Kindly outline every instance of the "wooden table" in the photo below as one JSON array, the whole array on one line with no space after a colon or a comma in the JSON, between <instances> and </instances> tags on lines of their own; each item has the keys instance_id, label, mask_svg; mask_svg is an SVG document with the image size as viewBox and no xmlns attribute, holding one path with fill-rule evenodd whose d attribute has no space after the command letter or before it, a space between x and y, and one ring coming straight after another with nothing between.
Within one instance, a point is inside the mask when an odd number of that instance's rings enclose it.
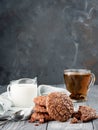
<instances>
[{"instance_id":1,"label":"wooden table","mask_svg":"<svg viewBox=\"0 0 98 130\"><path fill-rule=\"evenodd\" d=\"M11 122L9 122L4 125L0 126L0 130L98 130L98 119L85 123L71 124L70 125L70 121L64 122L51 121L43 124L38 125L40 126L35 126L35 123L30 123L27 121ZM80 103L76 103L75 106L76 107L80 105L88 105L96 109L96 110L98 114L98 85L94 85L96 86L91 87L88 95L88 100L85 102ZM1 89L0 87L0 90L1 92L5 90L7 88L3 89L5 88ZM60 87L64 87L64 85L57 85Z\"/></svg>"}]
</instances>

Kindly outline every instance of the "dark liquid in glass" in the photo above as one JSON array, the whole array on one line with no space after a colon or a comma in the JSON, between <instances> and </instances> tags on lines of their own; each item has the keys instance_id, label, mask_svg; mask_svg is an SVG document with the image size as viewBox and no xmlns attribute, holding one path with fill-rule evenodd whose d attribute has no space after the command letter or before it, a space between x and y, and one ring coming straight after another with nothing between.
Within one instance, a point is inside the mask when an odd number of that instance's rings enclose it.
<instances>
[{"instance_id":1,"label":"dark liquid in glass","mask_svg":"<svg viewBox=\"0 0 98 130\"><path fill-rule=\"evenodd\" d=\"M71 93L70 97L73 99L80 100L85 100L87 93L88 89L91 79L91 73L87 73L77 72L65 72L64 75L64 79L66 86L67 90Z\"/></svg>"}]
</instances>

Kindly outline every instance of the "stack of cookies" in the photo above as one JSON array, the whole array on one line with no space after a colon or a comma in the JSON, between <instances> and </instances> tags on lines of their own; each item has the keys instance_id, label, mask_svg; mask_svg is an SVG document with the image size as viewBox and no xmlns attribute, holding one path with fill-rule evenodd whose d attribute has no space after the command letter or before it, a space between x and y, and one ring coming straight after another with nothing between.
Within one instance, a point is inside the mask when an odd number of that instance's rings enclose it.
<instances>
[{"instance_id":1,"label":"stack of cookies","mask_svg":"<svg viewBox=\"0 0 98 130\"><path fill-rule=\"evenodd\" d=\"M46 102L47 96L39 96L35 98L34 99L35 107L33 108L34 112L31 116L30 122L40 121L38 122L43 123L45 123L43 122L53 120L49 115L46 108Z\"/></svg>"},{"instance_id":2,"label":"stack of cookies","mask_svg":"<svg viewBox=\"0 0 98 130\"><path fill-rule=\"evenodd\" d=\"M72 115L74 111L74 109L73 104L71 100L66 94L59 92L53 92L46 96L39 96L35 98L34 99L35 107L33 108L34 112L31 116L30 122L40 121L38 122L43 123L45 123L43 122L52 120L63 121L67 121Z\"/></svg>"}]
</instances>

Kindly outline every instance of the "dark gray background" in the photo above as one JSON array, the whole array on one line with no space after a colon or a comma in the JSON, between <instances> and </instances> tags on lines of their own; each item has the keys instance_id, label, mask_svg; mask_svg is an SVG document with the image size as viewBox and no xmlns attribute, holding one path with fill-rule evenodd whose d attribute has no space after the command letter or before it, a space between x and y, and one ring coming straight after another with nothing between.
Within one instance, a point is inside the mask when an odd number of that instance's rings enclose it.
<instances>
[{"instance_id":1,"label":"dark gray background","mask_svg":"<svg viewBox=\"0 0 98 130\"><path fill-rule=\"evenodd\" d=\"M10 80L16 79L24 77L35 78L33 77L38 76L38 84L54 84L63 83L63 70L69 68L84 68L91 69L91 71L95 73L96 77L96 83L98 83L98 0L0 0L0 84L8 84Z\"/></svg>"}]
</instances>

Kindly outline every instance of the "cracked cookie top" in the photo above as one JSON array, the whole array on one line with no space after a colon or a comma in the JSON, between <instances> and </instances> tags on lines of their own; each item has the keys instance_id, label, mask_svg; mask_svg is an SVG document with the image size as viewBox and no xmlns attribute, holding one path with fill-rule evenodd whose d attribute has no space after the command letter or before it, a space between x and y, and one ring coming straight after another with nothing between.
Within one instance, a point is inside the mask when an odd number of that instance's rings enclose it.
<instances>
[{"instance_id":1,"label":"cracked cookie top","mask_svg":"<svg viewBox=\"0 0 98 130\"><path fill-rule=\"evenodd\" d=\"M46 105L47 110L50 116L54 119L60 121L66 121L70 118L74 111L74 109L72 101L65 93L57 92L53 92L51 93L47 96Z\"/></svg>"}]
</instances>

